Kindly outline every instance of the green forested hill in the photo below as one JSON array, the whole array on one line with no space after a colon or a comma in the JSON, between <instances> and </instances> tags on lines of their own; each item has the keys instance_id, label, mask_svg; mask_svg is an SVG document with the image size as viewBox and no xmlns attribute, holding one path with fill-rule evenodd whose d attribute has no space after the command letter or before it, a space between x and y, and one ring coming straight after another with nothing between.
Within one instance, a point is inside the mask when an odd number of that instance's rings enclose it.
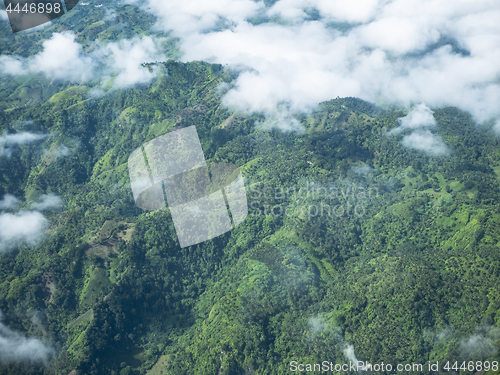
<instances>
[{"instance_id":1,"label":"green forested hill","mask_svg":"<svg viewBox=\"0 0 500 375\"><path fill-rule=\"evenodd\" d=\"M0 192L17 196L24 211L42 194L56 194L65 202L61 208L43 213L50 223L46 235L37 246L24 245L0 255L0 306L6 326L26 336L37 336L55 351L48 364L7 362L0 370L1 374L104 374L290 374L290 363L346 363L354 358L372 363L418 363L479 360L499 361L500 286L500 213L499 196L500 150L497 138L490 132L476 126L469 115L451 107L434 112L438 125L433 131L449 145L449 155L434 157L403 147L401 135L388 135L404 112L383 111L355 98L336 99L322 104L314 113L301 119L304 132L285 132L261 127L263 116L234 113L222 107L218 86L234 78L220 66L197 62L186 64L170 61L162 65L163 72L152 84L107 93L103 98L91 99L86 86L67 86L43 95L26 107L6 105L0 113L1 132L7 134L30 132L47 136L39 141L10 148L11 155L0 156ZM207 161L238 164L245 178L250 215L236 229L207 242L181 249L168 211L145 212L135 206L128 176L127 159L132 151L161 134L195 124Z\"/></svg>"}]
</instances>

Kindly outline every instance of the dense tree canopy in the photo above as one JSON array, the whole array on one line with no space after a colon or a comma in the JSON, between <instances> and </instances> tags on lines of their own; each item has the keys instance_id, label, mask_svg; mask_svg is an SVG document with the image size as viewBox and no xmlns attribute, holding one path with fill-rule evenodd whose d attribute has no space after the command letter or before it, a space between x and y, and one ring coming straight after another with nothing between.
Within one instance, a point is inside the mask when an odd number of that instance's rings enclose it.
<instances>
[{"instance_id":1,"label":"dense tree canopy","mask_svg":"<svg viewBox=\"0 0 500 375\"><path fill-rule=\"evenodd\" d=\"M217 86L234 78L220 66L198 62L186 64L170 61L162 65L168 74L161 75L151 84L114 92L98 99L75 94L72 87L31 106L0 111L1 131L11 134L27 131L49 135L40 141L11 148L11 156L0 156L0 193L16 195L25 211L40 194L54 194L62 198L65 206L44 213L50 228L37 246L22 244L0 255L0 307L6 325L25 336L40 338L55 351L48 364L5 362L0 374L102 374L263 374L289 374L289 363L349 362L345 349L352 345L357 359L374 363L419 363L474 360L497 360L500 317L499 185L500 155L498 140L490 131L476 127L469 115L451 107L435 111L435 133L445 140L452 152L440 158L403 147L402 135L387 136L404 112L382 110L355 98L340 98L322 104L315 112L302 118L303 132L268 131L254 125L263 118L236 113L222 107ZM250 215L238 228L204 243L181 249L169 211L143 211L134 204L126 163L132 151L161 134L195 124L207 162L238 164L245 178ZM490 345L488 350L477 350L466 345L470 337ZM65 146L65 155L50 151Z\"/></svg>"}]
</instances>

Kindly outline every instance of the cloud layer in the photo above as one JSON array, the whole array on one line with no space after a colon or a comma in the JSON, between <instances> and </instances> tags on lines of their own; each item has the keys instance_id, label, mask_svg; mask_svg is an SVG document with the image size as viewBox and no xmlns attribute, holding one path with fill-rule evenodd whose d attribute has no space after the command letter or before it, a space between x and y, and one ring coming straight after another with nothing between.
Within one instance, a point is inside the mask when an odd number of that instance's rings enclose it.
<instances>
[{"instance_id":1,"label":"cloud layer","mask_svg":"<svg viewBox=\"0 0 500 375\"><path fill-rule=\"evenodd\" d=\"M288 103L292 112L307 111L320 102L337 97L354 96L380 105L389 104L408 106L423 102L432 107L456 106L473 114L477 121L499 120L500 76L500 2L493 0L360 0L353 1L279 0L271 7L249 0L228 0L213 2L194 0L183 2L168 0L149 0L143 4L143 9L157 16L159 27L171 31L179 38L185 61L203 60L235 65L242 64L254 68L239 75L235 86L224 97L225 104L247 112L256 111L273 112L278 103Z\"/></svg>"},{"instance_id":2,"label":"cloud layer","mask_svg":"<svg viewBox=\"0 0 500 375\"><path fill-rule=\"evenodd\" d=\"M350 1L332 0L278 0L268 7L262 1L244 0L223 0L219 1L191 0L182 2L170 0L127 1L158 17L158 28L169 31L178 39L184 61L201 60L249 68L241 72L233 86L224 94L223 103L243 112L265 112L269 118L263 126L296 129L297 124L292 115L302 111L310 111L320 102L337 97L353 96L381 105L413 106L422 103L433 108L454 106L470 112L478 122L491 121L500 132L500 68L500 3L495 0L359 0ZM97 78L104 82L108 76L114 76L113 87L124 87L150 81L155 74L140 65L143 61L164 61L159 41L147 36L108 44L97 48L89 54L84 53L72 32L56 33L43 44L43 51L27 59L16 56L0 56L0 70L3 74L16 75L37 72L52 78L67 79L82 82Z\"/></svg>"},{"instance_id":3,"label":"cloud layer","mask_svg":"<svg viewBox=\"0 0 500 375\"><path fill-rule=\"evenodd\" d=\"M31 338L26 338L18 333L14 332L2 323L1 322L3 316L0 310L0 363L9 362L14 362L37 361L47 362L47 361L53 353L53 349L43 344L39 339Z\"/></svg>"}]
</instances>

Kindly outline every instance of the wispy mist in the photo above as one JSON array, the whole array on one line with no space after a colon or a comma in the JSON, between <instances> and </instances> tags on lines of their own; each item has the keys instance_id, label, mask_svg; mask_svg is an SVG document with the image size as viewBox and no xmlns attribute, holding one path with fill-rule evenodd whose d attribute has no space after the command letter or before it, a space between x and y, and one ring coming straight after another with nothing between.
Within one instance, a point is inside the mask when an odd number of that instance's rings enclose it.
<instances>
[{"instance_id":1,"label":"wispy mist","mask_svg":"<svg viewBox=\"0 0 500 375\"><path fill-rule=\"evenodd\" d=\"M32 203L30 207L32 209L43 211L59 207L63 205L63 203L62 199L54 194L44 194L39 197L37 201Z\"/></svg>"},{"instance_id":2,"label":"wispy mist","mask_svg":"<svg viewBox=\"0 0 500 375\"><path fill-rule=\"evenodd\" d=\"M34 338L26 338L20 334L13 331L2 323L1 322L3 315L0 309L0 363L11 362L17 362L36 361L47 362L54 351L53 349L45 345L41 340Z\"/></svg>"},{"instance_id":3,"label":"wispy mist","mask_svg":"<svg viewBox=\"0 0 500 375\"><path fill-rule=\"evenodd\" d=\"M329 325L325 320L322 315L316 315L318 316L313 316L308 319L308 325L312 332L312 334L316 334L321 332L329 327Z\"/></svg>"},{"instance_id":4,"label":"wispy mist","mask_svg":"<svg viewBox=\"0 0 500 375\"><path fill-rule=\"evenodd\" d=\"M496 327L488 325L483 325L476 328L474 334L461 340L459 348L461 355L465 358L480 358L485 359L498 353L498 349L494 342L500 338L500 329Z\"/></svg>"},{"instance_id":5,"label":"wispy mist","mask_svg":"<svg viewBox=\"0 0 500 375\"><path fill-rule=\"evenodd\" d=\"M344 354L349 361L353 363L358 363L358 359L355 354L354 347L353 345L349 344L345 344L343 351ZM366 368L364 366L360 369L363 371L366 371Z\"/></svg>"},{"instance_id":6,"label":"wispy mist","mask_svg":"<svg viewBox=\"0 0 500 375\"><path fill-rule=\"evenodd\" d=\"M36 134L28 132L22 132L20 133L10 134L4 133L4 135L0 137L0 156L10 157L12 154L12 148L13 146L22 144L29 143L43 139L49 136L45 134Z\"/></svg>"},{"instance_id":7,"label":"wispy mist","mask_svg":"<svg viewBox=\"0 0 500 375\"><path fill-rule=\"evenodd\" d=\"M366 175L372 172L373 170L374 169L369 166L370 165L364 164L360 166L355 166L351 168L352 171L357 174L362 175Z\"/></svg>"}]
</instances>

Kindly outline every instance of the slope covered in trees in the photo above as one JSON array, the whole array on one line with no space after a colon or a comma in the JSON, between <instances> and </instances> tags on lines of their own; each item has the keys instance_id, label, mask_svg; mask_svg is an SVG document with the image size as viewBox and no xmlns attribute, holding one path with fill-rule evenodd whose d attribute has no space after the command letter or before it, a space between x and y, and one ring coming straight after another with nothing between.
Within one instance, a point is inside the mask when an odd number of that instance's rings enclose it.
<instances>
[{"instance_id":1,"label":"slope covered in trees","mask_svg":"<svg viewBox=\"0 0 500 375\"><path fill-rule=\"evenodd\" d=\"M498 359L500 312L499 190L500 152L497 138L490 131L476 126L469 115L451 107L434 111L438 126L432 131L447 143L450 154L437 157L403 147L402 135L388 135L404 112L384 111L351 97L324 102L315 112L302 118L303 133L263 129L264 116L235 113L221 106L219 85L235 78L220 66L197 62L186 64L170 61L161 65L162 72L152 84L111 92L100 98L89 98L86 86L62 87L26 107L6 105L0 115L2 134L29 132L47 136L37 142L11 147L9 155L0 155L0 191L17 196L22 211L43 194L61 196L64 206L44 212L50 227L38 245L23 244L0 255L0 306L6 326L26 336L41 338L54 351L49 363L7 361L0 370L2 374L103 374L287 374L291 363L349 362L351 350L358 360L374 363L418 363ZM181 250L169 211L144 212L134 205L126 161L132 151L161 134L195 124L207 162L239 164L245 179L250 214L238 228L212 240Z\"/></svg>"}]
</instances>

